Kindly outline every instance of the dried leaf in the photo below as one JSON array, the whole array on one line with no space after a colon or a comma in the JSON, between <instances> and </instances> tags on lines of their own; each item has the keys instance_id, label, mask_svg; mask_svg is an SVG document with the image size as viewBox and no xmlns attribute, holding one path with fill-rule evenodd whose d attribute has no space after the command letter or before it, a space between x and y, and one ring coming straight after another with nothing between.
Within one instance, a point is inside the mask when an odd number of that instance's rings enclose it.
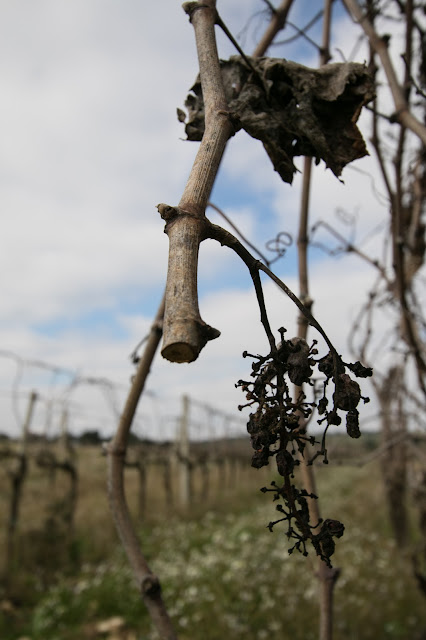
<instances>
[{"instance_id":1,"label":"dried leaf","mask_svg":"<svg viewBox=\"0 0 426 640\"><path fill-rule=\"evenodd\" d=\"M294 156L305 155L324 160L327 166L338 177L346 164L367 154L364 141L356 125L362 107L374 97L373 82L365 66L357 63L330 64L314 70L286 60L269 58L252 58L251 63L255 69L255 74L238 55L227 61L221 61L222 72L230 114L236 130L243 129L252 137L261 140L276 170L284 181L291 183L296 169L293 163ZM204 107L200 83L198 79L185 103L188 113L188 119L185 130L189 140L201 140L204 130Z\"/></svg>"}]
</instances>

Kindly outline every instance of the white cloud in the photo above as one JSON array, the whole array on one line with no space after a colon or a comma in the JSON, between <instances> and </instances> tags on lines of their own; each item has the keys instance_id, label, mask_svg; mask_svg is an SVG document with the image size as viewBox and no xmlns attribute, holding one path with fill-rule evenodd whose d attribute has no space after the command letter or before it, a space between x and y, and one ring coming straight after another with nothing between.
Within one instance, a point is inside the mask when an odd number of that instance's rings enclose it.
<instances>
[{"instance_id":1,"label":"white cloud","mask_svg":"<svg viewBox=\"0 0 426 640\"><path fill-rule=\"evenodd\" d=\"M3 90L0 108L0 206L2 214L0 285L0 348L13 351L25 359L39 359L92 376L105 377L126 385L133 370L127 356L147 331L155 304L160 298L166 274L168 241L155 206L159 202L178 203L198 145L181 141L183 126L176 121L175 108L182 105L198 71L192 28L176 0L147 4L129 0L123 2L42 0L36 3L21 0L3 6L0 24L0 76ZM245 267L227 250L207 241L200 249L201 316L223 332L220 338L207 346L196 364L179 366L157 359L147 386L163 398L161 410L174 412L183 392L230 412L243 400L233 384L250 372L250 362L241 358L243 349L265 352L268 345L259 322L259 312ZM226 211L249 239L261 245L282 229L296 236L301 179L296 175L293 187L281 183L260 143L239 132L227 148L216 187L220 205L222 180L248 198L240 205L236 197ZM311 281L317 316L343 352L353 312L370 283L371 272L356 259L316 265ZM343 206L358 213L357 232L361 239L384 217L365 177L348 169L344 173L345 187L321 167L315 170L311 196L313 221L320 218L335 224L335 209ZM264 284L273 327L288 325L290 335L296 332L295 308L272 284ZM239 0L219 7L223 18L235 35L259 8L258 1ZM51 375L26 366L18 389L29 390L32 384L60 398L66 383L62 377L51 385ZM5 430L13 425L10 392L15 374L14 361L0 357L0 374ZM98 391L86 386L72 397L109 423L111 412ZM276 269L286 279L288 273L294 273L294 247ZM246 48L250 53L256 32L264 18L258 16L249 25ZM381 186L371 158L356 163ZM224 35L217 36L222 57L235 53ZM354 29L346 21L336 45L341 47ZM104 311L106 320L93 326L83 318ZM57 331L37 330L42 324L56 326ZM83 428L91 423L89 419L72 423ZM19 397L20 411L24 412L25 396ZM297 284L293 277L287 283L297 292ZM375 251L379 243L374 239L369 246ZM132 316L126 307L136 308Z\"/></svg>"}]
</instances>

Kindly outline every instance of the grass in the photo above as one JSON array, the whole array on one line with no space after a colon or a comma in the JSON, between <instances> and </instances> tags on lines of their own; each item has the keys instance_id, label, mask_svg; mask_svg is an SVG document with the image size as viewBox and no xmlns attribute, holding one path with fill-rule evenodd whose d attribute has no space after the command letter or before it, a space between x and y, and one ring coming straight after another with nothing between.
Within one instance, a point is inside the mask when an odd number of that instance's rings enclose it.
<instances>
[{"instance_id":1,"label":"grass","mask_svg":"<svg viewBox=\"0 0 426 640\"><path fill-rule=\"evenodd\" d=\"M161 579L164 595L181 640L247 640L316 640L318 627L316 563L314 556L288 555L286 537L278 527L271 534L265 525L275 517L274 503L257 489L266 481L253 469L242 480L239 490L225 492L225 500L213 500L207 508L199 503L192 513L176 515L161 507L153 520L140 527L144 547L153 569ZM390 537L378 470L374 465L362 467L318 467L318 482L323 516L341 519L346 525L345 535L338 541L334 564L342 569L335 591L335 638L363 640L390 639L413 640L426 625L425 601L418 592L411 573L410 558L399 551ZM104 487L99 480L85 500L93 509L88 522L84 523L84 510L79 513L77 530L85 551L84 564L60 577L50 586L33 580L31 605L3 612L0 630L1 640L14 640L25 635L32 640L69 640L94 638L97 623L113 616L122 617L129 632L128 638L156 640L157 636L145 612L122 551L99 524L110 516L102 508ZM99 476L103 466L98 459L97 472ZM98 538L104 555L97 548Z\"/></svg>"}]
</instances>

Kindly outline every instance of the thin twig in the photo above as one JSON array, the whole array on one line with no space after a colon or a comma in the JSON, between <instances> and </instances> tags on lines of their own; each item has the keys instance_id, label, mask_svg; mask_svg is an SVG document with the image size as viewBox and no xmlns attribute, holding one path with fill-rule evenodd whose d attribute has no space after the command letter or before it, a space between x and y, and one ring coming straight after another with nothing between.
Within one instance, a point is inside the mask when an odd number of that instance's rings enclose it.
<instances>
[{"instance_id":1,"label":"thin twig","mask_svg":"<svg viewBox=\"0 0 426 640\"><path fill-rule=\"evenodd\" d=\"M253 52L253 57L259 57L264 55L269 47L272 43L277 33L285 27L287 17L294 0L282 0L281 4L275 11L268 27L264 35Z\"/></svg>"},{"instance_id":2,"label":"thin twig","mask_svg":"<svg viewBox=\"0 0 426 640\"><path fill-rule=\"evenodd\" d=\"M297 239L298 257L299 291L301 300L307 305L310 311L313 302L310 295L308 271L308 246L309 240L308 229L312 168L312 157L304 157L304 164L302 193L300 207L298 241ZM320 559L318 566L319 590L319 640L331 640L333 629L333 602L334 586L341 571L337 568L332 568ZM332 0L324 0L322 39L321 47L318 47L320 53L319 62L320 67L326 64L330 59L330 41L332 6ZM308 493L316 495L316 481L312 464L312 459L316 456L309 455L305 458L301 455L301 469L304 486ZM321 514L318 500L309 499L308 504L311 521L321 522ZM308 325L309 321L303 311L299 318L298 337L306 341L308 336ZM326 455L325 441L328 425L322 437L321 452ZM296 397L303 392L303 387L295 386L294 394ZM337 356L333 350L335 363ZM334 376L337 385L338 377Z\"/></svg>"},{"instance_id":3,"label":"thin twig","mask_svg":"<svg viewBox=\"0 0 426 640\"><path fill-rule=\"evenodd\" d=\"M321 52L321 47L311 38L305 33L305 29L304 28L300 29L298 26L293 23L287 20L287 24L291 27L296 31L296 37L297 37L303 38L307 42L313 46L318 52ZM281 44L283 44L283 42L275 42L274 41L273 46L277 46Z\"/></svg>"},{"instance_id":4,"label":"thin twig","mask_svg":"<svg viewBox=\"0 0 426 640\"><path fill-rule=\"evenodd\" d=\"M220 208L209 201L208 206L213 209L226 220L226 221L234 230L236 234L240 237L243 242L247 245L269 266L270 262L242 233L227 215Z\"/></svg>"},{"instance_id":5,"label":"thin twig","mask_svg":"<svg viewBox=\"0 0 426 640\"><path fill-rule=\"evenodd\" d=\"M344 245L338 249L339 253L342 252L353 253L359 256L363 260L373 267L378 270L380 274L390 288L391 287L391 283L387 276L385 269L378 261L371 258L351 243L346 240L337 230L326 222L327 221L320 220L312 227L311 232L313 233L321 226L323 227L340 242ZM323 248L321 244L312 242L311 245ZM327 252L333 255L332 250Z\"/></svg>"},{"instance_id":6,"label":"thin twig","mask_svg":"<svg viewBox=\"0 0 426 640\"><path fill-rule=\"evenodd\" d=\"M311 326L312 326L321 334L332 353L338 357L337 351L322 327L303 303L280 278L273 273L268 267L258 260L256 260L237 238L228 231L206 220L205 237L217 240L222 245L234 250L245 263L251 272L256 269L262 271L270 277L278 286L295 304Z\"/></svg>"},{"instance_id":7,"label":"thin twig","mask_svg":"<svg viewBox=\"0 0 426 640\"><path fill-rule=\"evenodd\" d=\"M262 81L258 72L252 64L250 60L247 56L222 19L218 13L216 13L216 23L223 31L240 55L247 65L256 76Z\"/></svg>"},{"instance_id":8,"label":"thin twig","mask_svg":"<svg viewBox=\"0 0 426 640\"><path fill-rule=\"evenodd\" d=\"M357 0L343 0L344 5L354 21L360 24L367 36L371 45L381 59L382 66L387 78L392 95L395 107L395 119L409 129L420 138L424 145L426 145L426 128L410 111L404 94L404 90L400 84L390 57L386 41L378 35L367 15L362 9Z\"/></svg>"},{"instance_id":9,"label":"thin twig","mask_svg":"<svg viewBox=\"0 0 426 640\"><path fill-rule=\"evenodd\" d=\"M296 40L304 34L321 18L323 14L323 10L320 10L308 23L304 25L301 29L297 28L297 33L294 35L284 40L274 41L271 46L281 46L286 44L290 44L292 42ZM289 22L286 23L293 27L293 24Z\"/></svg>"},{"instance_id":10,"label":"thin twig","mask_svg":"<svg viewBox=\"0 0 426 640\"><path fill-rule=\"evenodd\" d=\"M266 309L261 282L258 269L254 266L250 270L250 272L253 282L260 310L261 317L261 321L263 325L269 341L271 352L276 352L276 345L270 325L267 314Z\"/></svg>"},{"instance_id":11,"label":"thin twig","mask_svg":"<svg viewBox=\"0 0 426 640\"><path fill-rule=\"evenodd\" d=\"M131 518L124 490L124 467L129 433L143 389L162 335L160 324L164 314L164 298L159 308L136 373L124 408L116 434L107 448L108 460L108 495L110 507L119 536L128 559L135 579L154 624L164 640L176 640L176 634L162 598L160 584L157 577L151 570L141 550L140 543Z\"/></svg>"}]
</instances>

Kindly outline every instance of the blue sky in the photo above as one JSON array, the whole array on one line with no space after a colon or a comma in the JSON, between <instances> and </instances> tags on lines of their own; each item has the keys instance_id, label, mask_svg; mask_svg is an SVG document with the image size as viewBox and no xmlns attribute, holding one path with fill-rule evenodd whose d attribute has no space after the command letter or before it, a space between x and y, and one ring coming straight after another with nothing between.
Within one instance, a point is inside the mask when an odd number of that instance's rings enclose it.
<instances>
[{"instance_id":1,"label":"blue sky","mask_svg":"<svg viewBox=\"0 0 426 640\"><path fill-rule=\"evenodd\" d=\"M2 214L0 349L11 351L24 360L42 360L79 373L80 377L105 377L117 382L117 405L121 403L133 369L127 356L147 331L163 292L167 266L167 238L155 206L159 201L177 205L196 152L197 143L182 142L183 127L175 118L198 72L192 28L176 0L148 4L129 0L112 1L18 0L2 5L0 25L0 77L3 89L0 123L0 203ZM258 322L258 313L246 269L226 250L209 241L201 250L199 277L201 316L222 331L222 338L210 344L195 365L169 365L158 357L148 387L174 411L183 392L231 413L241 401L233 383L244 375L243 349L265 349L265 340ZM293 186L282 184L259 143L241 132L229 143L211 198L260 249L281 230L296 236L301 178L296 176ZM311 253L317 310L341 349L345 348L347 329L355 309L373 278L370 270L353 258L333 262L316 250ZM364 238L383 218L386 209L378 204L364 175L345 169L343 186L321 165L315 169L312 192L312 221L323 218L348 231L335 215L339 206L358 212L357 233ZM5 430L16 432L18 426L13 416L11 390L23 415L27 390L34 384L46 400L64 401L69 383L25 365L18 386L12 387L16 373L14 360L0 357L0 383ZM218 2L220 15L235 35L248 23L242 42L248 54L266 25L266 14L256 15L266 7L258 0L236 0L232 3ZM332 51L335 62L350 53L356 30L337 1ZM101 416L105 432L111 432L111 413L101 396L83 384L72 389L72 399ZM264 287L277 328L286 320L295 331L295 309L269 284ZM294 44L273 48L272 54L317 67L318 52L299 39ZM296 250L294 242L275 270L296 291ZM296 0L290 20L303 27L320 3ZM217 35L220 54L224 59L235 52L221 32ZM356 163L371 176L376 171L371 157ZM72 429L86 429L93 421L79 419L75 413ZM366 248L374 252L380 250L377 236ZM309 34L319 42L320 22ZM34 428L42 429L44 421L41 412ZM363 116L360 123L367 131L368 119ZM210 219L222 223L214 213Z\"/></svg>"}]
</instances>

